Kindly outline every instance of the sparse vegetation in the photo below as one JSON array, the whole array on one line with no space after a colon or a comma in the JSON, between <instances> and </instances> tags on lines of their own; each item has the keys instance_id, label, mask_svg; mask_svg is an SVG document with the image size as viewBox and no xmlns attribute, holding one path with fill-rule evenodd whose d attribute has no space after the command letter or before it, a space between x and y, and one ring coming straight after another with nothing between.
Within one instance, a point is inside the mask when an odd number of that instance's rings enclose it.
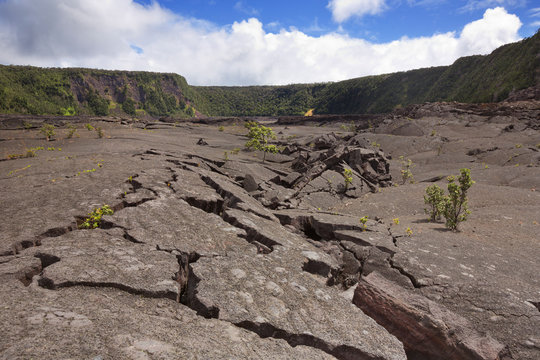
<instances>
[{"instance_id":1,"label":"sparse vegetation","mask_svg":"<svg viewBox=\"0 0 540 360\"><path fill-rule=\"evenodd\" d=\"M348 188L352 183L353 179L352 174L352 170L347 168L344 168L343 170L343 174L345 186L345 190L349 189Z\"/></svg>"},{"instance_id":2,"label":"sparse vegetation","mask_svg":"<svg viewBox=\"0 0 540 360\"><path fill-rule=\"evenodd\" d=\"M51 141L55 134L54 128L55 130L55 126L50 124L43 124L41 128L40 127L40 132L44 135L47 141Z\"/></svg>"},{"instance_id":3,"label":"sparse vegetation","mask_svg":"<svg viewBox=\"0 0 540 360\"><path fill-rule=\"evenodd\" d=\"M88 215L79 226L80 229L94 229L99 227L101 223L102 217L105 215L113 215L114 211L107 205L103 205L102 207L94 209L93 211L88 214Z\"/></svg>"},{"instance_id":4,"label":"sparse vegetation","mask_svg":"<svg viewBox=\"0 0 540 360\"><path fill-rule=\"evenodd\" d=\"M8 176L11 176L18 172L28 169L32 166L31 165L27 165L26 167L19 169L13 170L8 173Z\"/></svg>"},{"instance_id":5,"label":"sparse vegetation","mask_svg":"<svg viewBox=\"0 0 540 360\"><path fill-rule=\"evenodd\" d=\"M77 128L73 125L71 124L69 124L67 125L68 129L68 134L66 136L67 140L68 139L74 138L72 137L75 136L79 137L79 135L75 132L77 132Z\"/></svg>"},{"instance_id":6,"label":"sparse vegetation","mask_svg":"<svg viewBox=\"0 0 540 360\"><path fill-rule=\"evenodd\" d=\"M247 148L256 150L263 151L263 163L267 153L278 153L277 145L269 144L269 140L277 138L271 128L261 125L255 122L248 122L244 125L249 131L247 135L249 139L244 146Z\"/></svg>"},{"instance_id":7,"label":"sparse vegetation","mask_svg":"<svg viewBox=\"0 0 540 360\"><path fill-rule=\"evenodd\" d=\"M414 183L414 178L411 169L415 166L412 161L413 160L409 159L405 160L403 155L399 157L401 164L401 168L402 184L405 184L408 180L410 183Z\"/></svg>"},{"instance_id":8,"label":"sparse vegetation","mask_svg":"<svg viewBox=\"0 0 540 360\"><path fill-rule=\"evenodd\" d=\"M104 137L104 133L101 127L95 127L95 131L97 132L98 138L102 138Z\"/></svg>"},{"instance_id":9,"label":"sparse vegetation","mask_svg":"<svg viewBox=\"0 0 540 360\"><path fill-rule=\"evenodd\" d=\"M471 186L475 183L471 178L470 169L462 168L460 171L460 176L456 184L454 175L448 178L448 195L444 197L444 209L443 214L446 220L446 227L454 231L458 229L459 223L465 221L470 213L468 209L468 200L467 193Z\"/></svg>"},{"instance_id":10,"label":"sparse vegetation","mask_svg":"<svg viewBox=\"0 0 540 360\"><path fill-rule=\"evenodd\" d=\"M218 131L223 132L225 130L224 126L219 126L218 129Z\"/></svg>"},{"instance_id":11,"label":"sparse vegetation","mask_svg":"<svg viewBox=\"0 0 540 360\"><path fill-rule=\"evenodd\" d=\"M437 185L438 184L434 184L426 188L426 195L424 195L424 203L430 207L424 209L425 213L429 215L430 221L434 222L440 220L442 216L444 209L444 190Z\"/></svg>"},{"instance_id":12,"label":"sparse vegetation","mask_svg":"<svg viewBox=\"0 0 540 360\"><path fill-rule=\"evenodd\" d=\"M367 226L368 216L364 216L359 219L360 223L362 226L362 230L366 230L367 228Z\"/></svg>"},{"instance_id":13,"label":"sparse vegetation","mask_svg":"<svg viewBox=\"0 0 540 360\"><path fill-rule=\"evenodd\" d=\"M89 131L94 131L94 127L90 124L88 123L86 124L85 125L86 129Z\"/></svg>"}]
</instances>

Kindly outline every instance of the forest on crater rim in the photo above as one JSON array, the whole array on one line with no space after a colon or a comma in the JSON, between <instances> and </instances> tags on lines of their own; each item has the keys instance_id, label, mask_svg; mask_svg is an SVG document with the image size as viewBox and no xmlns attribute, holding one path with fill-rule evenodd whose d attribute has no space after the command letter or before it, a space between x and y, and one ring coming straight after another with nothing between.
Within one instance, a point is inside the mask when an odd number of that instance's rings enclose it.
<instances>
[{"instance_id":1,"label":"forest on crater rim","mask_svg":"<svg viewBox=\"0 0 540 360\"><path fill-rule=\"evenodd\" d=\"M540 30L534 36L500 47L488 55L479 55L460 58L451 65L427 68L389 74L363 77L337 82L275 86L190 86L183 76L177 74L134 71L117 71L77 68L43 68L27 66L0 65L0 113L43 115L85 115L112 116L189 118L197 116L266 116L303 115L311 110L316 114L350 114L383 113L415 103L443 101L455 101L467 103L497 102L505 100L512 92L538 85L540 77Z\"/></svg>"}]
</instances>

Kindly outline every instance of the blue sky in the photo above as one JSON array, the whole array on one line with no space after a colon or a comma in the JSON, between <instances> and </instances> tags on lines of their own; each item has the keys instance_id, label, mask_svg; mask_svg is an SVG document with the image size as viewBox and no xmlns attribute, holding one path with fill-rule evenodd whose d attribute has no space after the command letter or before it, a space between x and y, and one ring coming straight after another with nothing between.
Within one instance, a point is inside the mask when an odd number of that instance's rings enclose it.
<instances>
[{"instance_id":1,"label":"blue sky","mask_svg":"<svg viewBox=\"0 0 540 360\"><path fill-rule=\"evenodd\" d=\"M540 27L540 3L536 0L275 0L154 0L0 0L0 63L52 67L86 67L108 69L172 72L185 76L191 85L254 85L326 82L432 66L449 65L461 56L488 54L499 46L533 35Z\"/></svg>"},{"instance_id":2,"label":"blue sky","mask_svg":"<svg viewBox=\"0 0 540 360\"><path fill-rule=\"evenodd\" d=\"M159 4L183 16L206 20L221 26L229 25L235 22L255 17L263 23L266 31L273 32L294 27L307 34L315 36L334 31L341 31L355 37L365 38L377 42L388 42L405 36L409 37L430 36L436 33L442 33L461 29L464 25L481 17L486 9L502 6L509 12L518 16L524 25L519 32L521 37L531 37L540 26L540 2L529 0L402 0L380 1L386 5L377 14L354 15L342 21L336 21L332 15L328 0L184 0L180 1L168 0L160 0ZM142 4L151 4L151 0L138 0ZM378 0L367 0L366 3L378 4Z\"/></svg>"}]
</instances>

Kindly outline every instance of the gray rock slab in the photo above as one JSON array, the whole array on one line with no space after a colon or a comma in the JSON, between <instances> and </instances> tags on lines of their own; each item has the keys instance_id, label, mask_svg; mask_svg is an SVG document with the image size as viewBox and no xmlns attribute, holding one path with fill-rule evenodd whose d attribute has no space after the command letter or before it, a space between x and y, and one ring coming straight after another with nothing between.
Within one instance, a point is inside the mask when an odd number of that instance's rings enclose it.
<instances>
[{"instance_id":1,"label":"gray rock slab","mask_svg":"<svg viewBox=\"0 0 540 360\"><path fill-rule=\"evenodd\" d=\"M129 294L118 289L77 287L52 291L40 288L34 284L25 288L18 280L1 283L0 301L2 305L0 313L0 359L189 359L251 359L255 358L280 359L334 359L320 350L304 346L292 347L283 340L269 338L264 340L254 333L220 320L202 318L188 308L171 300L147 298Z\"/></svg>"},{"instance_id":2,"label":"gray rock slab","mask_svg":"<svg viewBox=\"0 0 540 360\"><path fill-rule=\"evenodd\" d=\"M207 256L224 255L235 249L242 249L249 244L238 236L245 236L245 231L229 224L216 214L208 213L181 200L173 197L169 197L149 201L136 207L130 207L116 213L108 218L114 225L124 228L131 237L137 241L148 244L163 250L176 250L186 254L197 254L201 256Z\"/></svg>"},{"instance_id":3,"label":"gray rock slab","mask_svg":"<svg viewBox=\"0 0 540 360\"><path fill-rule=\"evenodd\" d=\"M296 345L305 344L318 347L339 358L346 359L358 358L373 359L406 359L401 343L342 296L338 289L324 286L323 278L300 270L305 262L305 256L300 252L296 252L277 246L271 254L263 255L238 254L233 258L203 258L191 265L193 278L190 284L189 293L198 311L207 316L214 316L254 331L264 337L271 335L282 338Z\"/></svg>"},{"instance_id":4,"label":"gray rock slab","mask_svg":"<svg viewBox=\"0 0 540 360\"><path fill-rule=\"evenodd\" d=\"M333 257L309 244L305 238L293 233L288 229L280 224L257 216L253 214L235 209L227 209L224 213L224 218L230 223L246 231L248 241L261 243L270 250L274 250L277 247L288 250L292 255L301 252L305 262L304 266L308 271L316 273L325 277L331 276L337 272L339 265ZM270 251L261 251L265 253Z\"/></svg>"},{"instance_id":5,"label":"gray rock slab","mask_svg":"<svg viewBox=\"0 0 540 360\"><path fill-rule=\"evenodd\" d=\"M225 201L228 207L233 207L252 212L260 216L274 221L278 221L273 214L255 199L248 194L242 187L235 183L231 179L219 174L210 172L203 169L191 168L194 171L198 173L202 176L202 180L214 189Z\"/></svg>"},{"instance_id":6,"label":"gray rock slab","mask_svg":"<svg viewBox=\"0 0 540 360\"><path fill-rule=\"evenodd\" d=\"M360 222L360 218L346 215L341 215L318 212L308 212L300 210L280 210L273 212L283 224L292 225L300 229L305 229L307 225L319 236L324 239L329 240L336 238L336 231L349 230L356 231L379 232L386 235L388 232L385 226L373 220L368 219L365 226Z\"/></svg>"},{"instance_id":7,"label":"gray rock slab","mask_svg":"<svg viewBox=\"0 0 540 360\"><path fill-rule=\"evenodd\" d=\"M334 232L336 239L341 240L347 241L351 241L359 245L366 246L374 246L385 252L389 253L391 255L395 253L397 249L393 242L392 237L386 234L379 232L369 231L347 230L339 230Z\"/></svg>"},{"instance_id":8,"label":"gray rock slab","mask_svg":"<svg viewBox=\"0 0 540 360\"><path fill-rule=\"evenodd\" d=\"M198 173L191 171L175 168L176 180L171 183L176 192L176 196L186 201L191 204L208 212L217 212L221 207L224 200L215 190L204 182Z\"/></svg>"},{"instance_id":9,"label":"gray rock slab","mask_svg":"<svg viewBox=\"0 0 540 360\"><path fill-rule=\"evenodd\" d=\"M156 250L155 246L132 243L123 238L119 229L104 231L100 229L74 231L57 238L45 240L42 245L29 251L46 263L39 279L39 283L51 289L80 285L116 287L137 294L154 297L167 297L176 300L179 296L179 285L175 278L179 269L178 260L175 256L167 252Z\"/></svg>"}]
</instances>

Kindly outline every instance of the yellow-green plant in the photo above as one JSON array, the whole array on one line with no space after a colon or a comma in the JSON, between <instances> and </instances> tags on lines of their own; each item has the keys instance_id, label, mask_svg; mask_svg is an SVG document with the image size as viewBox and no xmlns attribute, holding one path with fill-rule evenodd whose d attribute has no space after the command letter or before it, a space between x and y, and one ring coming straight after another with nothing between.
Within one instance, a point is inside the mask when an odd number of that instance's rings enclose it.
<instances>
[{"instance_id":1,"label":"yellow-green plant","mask_svg":"<svg viewBox=\"0 0 540 360\"><path fill-rule=\"evenodd\" d=\"M412 161L413 160L409 159L405 160L403 156L400 156L399 158L401 162L401 168L402 184L405 184L408 180L410 183L414 183L414 180L413 175L411 169L415 166Z\"/></svg>"},{"instance_id":2,"label":"yellow-green plant","mask_svg":"<svg viewBox=\"0 0 540 360\"><path fill-rule=\"evenodd\" d=\"M434 184L426 188L426 195L424 195L424 203L430 207L424 209L425 213L429 215L430 221L434 222L435 221L440 220L444 210L445 205L444 198L444 190L437 185L438 184Z\"/></svg>"},{"instance_id":3,"label":"yellow-green plant","mask_svg":"<svg viewBox=\"0 0 540 360\"><path fill-rule=\"evenodd\" d=\"M246 142L245 147L251 149L263 151L263 163L267 153L278 153L277 145L269 144L269 140L276 139L276 136L271 128L261 125L255 122L250 122L245 123L245 127L248 128L248 135L249 140Z\"/></svg>"},{"instance_id":4,"label":"yellow-green plant","mask_svg":"<svg viewBox=\"0 0 540 360\"><path fill-rule=\"evenodd\" d=\"M90 212L79 227L81 229L93 229L98 228L101 223L101 220L104 215L113 215L114 211L107 205L103 205L102 207L94 209L92 212Z\"/></svg>"},{"instance_id":5,"label":"yellow-green plant","mask_svg":"<svg viewBox=\"0 0 540 360\"><path fill-rule=\"evenodd\" d=\"M95 127L95 131L97 132L98 138L102 138L104 137L104 133L101 127Z\"/></svg>"},{"instance_id":6,"label":"yellow-green plant","mask_svg":"<svg viewBox=\"0 0 540 360\"><path fill-rule=\"evenodd\" d=\"M359 220L362 225L362 230L366 230L367 228L367 226L368 216L363 216L365 217L361 217Z\"/></svg>"},{"instance_id":7,"label":"yellow-green plant","mask_svg":"<svg viewBox=\"0 0 540 360\"><path fill-rule=\"evenodd\" d=\"M85 123L85 127L86 127L88 131L93 131L94 129L94 128L91 124L87 123L86 125Z\"/></svg>"},{"instance_id":8,"label":"yellow-green plant","mask_svg":"<svg viewBox=\"0 0 540 360\"><path fill-rule=\"evenodd\" d=\"M453 176L448 177L448 189L449 195L444 197L444 207L443 214L446 220L446 227L454 231L456 231L460 222L465 221L470 213L468 209L468 200L467 193L471 186L475 183L471 178L471 174L470 169L462 168L460 171L460 175L458 179L458 183L455 182L455 177Z\"/></svg>"},{"instance_id":9,"label":"yellow-green plant","mask_svg":"<svg viewBox=\"0 0 540 360\"><path fill-rule=\"evenodd\" d=\"M54 131L55 127L54 125L50 124L43 124L41 128L40 127L40 132L45 136L47 141L49 141L54 137L55 133Z\"/></svg>"},{"instance_id":10,"label":"yellow-green plant","mask_svg":"<svg viewBox=\"0 0 540 360\"><path fill-rule=\"evenodd\" d=\"M79 137L79 135L77 133L76 135L77 129L74 125L70 124L67 125L68 129L68 135L67 133L66 138L70 139L74 137L72 136L76 136Z\"/></svg>"},{"instance_id":11,"label":"yellow-green plant","mask_svg":"<svg viewBox=\"0 0 540 360\"><path fill-rule=\"evenodd\" d=\"M345 185L345 189L348 189L348 186L352 184L353 179L352 174L352 170L347 168L344 168L343 170L343 174Z\"/></svg>"}]
</instances>

